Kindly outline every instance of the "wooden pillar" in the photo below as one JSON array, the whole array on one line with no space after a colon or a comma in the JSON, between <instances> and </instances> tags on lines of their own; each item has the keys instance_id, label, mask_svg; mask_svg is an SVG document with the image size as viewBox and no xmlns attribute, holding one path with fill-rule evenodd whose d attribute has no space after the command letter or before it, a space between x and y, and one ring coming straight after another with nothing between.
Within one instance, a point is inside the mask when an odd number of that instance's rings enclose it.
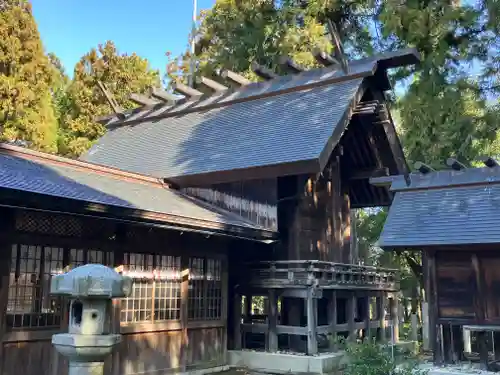
<instances>
[{"instance_id":1,"label":"wooden pillar","mask_svg":"<svg viewBox=\"0 0 500 375\"><path fill-rule=\"evenodd\" d=\"M189 287L189 275L190 277L189 258L186 256L181 256L181 286L180 290L181 302L180 316L181 324L181 368L184 373L187 367L188 355L189 350L188 345L189 345L187 324L188 326L188 309Z\"/></svg>"},{"instance_id":2,"label":"wooden pillar","mask_svg":"<svg viewBox=\"0 0 500 375\"><path fill-rule=\"evenodd\" d=\"M244 308L243 319L244 323L250 323L252 319L252 295L250 294L245 294L244 303Z\"/></svg>"},{"instance_id":3,"label":"wooden pillar","mask_svg":"<svg viewBox=\"0 0 500 375\"><path fill-rule=\"evenodd\" d=\"M364 325L363 339L371 341L371 318L370 314L371 306L371 296L369 295L365 297L363 297Z\"/></svg>"},{"instance_id":4,"label":"wooden pillar","mask_svg":"<svg viewBox=\"0 0 500 375\"><path fill-rule=\"evenodd\" d=\"M476 316L477 320L481 323L483 323L485 319L486 313L485 315L484 296L485 295L484 290L484 275L481 271L480 263L477 254L473 253L471 257L472 268L474 272L475 280L475 287L474 304ZM480 331L477 335L477 339L479 351L480 359L480 367L483 371L488 369L488 354L487 335L485 331Z\"/></svg>"},{"instance_id":5,"label":"wooden pillar","mask_svg":"<svg viewBox=\"0 0 500 375\"><path fill-rule=\"evenodd\" d=\"M307 307L306 313L307 315L307 354L312 355L317 354L318 350L317 337L317 319L316 321L317 313L317 300L313 294L313 289L311 286L308 290L306 303Z\"/></svg>"},{"instance_id":6,"label":"wooden pillar","mask_svg":"<svg viewBox=\"0 0 500 375\"><path fill-rule=\"evenodd\" d=\"M477 340L480 359L480 369L483 370L487 371L489 367L488 364L488 351L487 336L487 332L483 331L479 331L478 333L477 331Z\"/></svg>"},{"instance_id":7,"label":"wooden pillar","mask_svg":"<svg viewBox=\"0 0 500 375\"><path fill-rule=\"evenodd\" d=\"M223 335L222 350L223 352L222 363L228 363L228 333L229 329L228 324L229 318L228 307L229 297L228 299L229 291L229 278L228 271L229 273L228 260L224 255L222 262L222 307L221 316L225 326L225 329Z\"/></svg>"},{"instance_id":8,"label":"wooden pillar","mask_svg":"<svg viewBox=\"0 0 500 375\"><path fill-rule=\"evenodd\" d=\"M268 317L268 334L267 341L268 351L272 353L278 351L278 337L277 333L278 313L278 303L277 294L275 289L270 289L268 295L269 312Z\"/></svg>"},{"instance_id":9,"label":"wooden pillar","mask_svg":"<svg viewBox=\"0 0 500 375\"><path fill-rule=\"evenodd\" d=\"M242 296L236 291L234 292L233 307L233 340L234 350L242 350L241 322L242 310Z\"/></svg>"},{"instance_id":10,"label":"wooden pillar","mask_svg":"<svg viewBox=\"0 0 500 375\"><path fill-rule=\"evenodd\" d=\"M429 306L429 334L431 343L431 347L433 351L433 360L435 365L442 365L443 361L442 342L442 331L438 321L438 306L437 291L436 268L436 264L435 253L431 251L426 251L427 269L428 280L427 285L428 291L427 295Z\"/></svg>"},{"instance_id":11,"label":"wooden pillar","mask_svg":"<svg viewBox=\"0 0 500 375\"><path fill-rule=\"evenodd\" d=\"M452 351L452 363L458 363L464 359L464 344L462 332L462 327L459 325L451 325Z\"/></svg>"},{"instance_id":12,"label":"wooden pillar","mask_svg":"<svg viewBox=\"0 0 500 375\"><path fill-rule=\"evenodd\" d=\"M498 331L493 331L494 352L494 357L495 361L500 361L500 332Z\"/></svg>"},{"instance_id":13,"label":"wooden pillar","mask_svg":"<svg viewBox=\"0 0 500 375\"><path fill-rule=\"evenodd\" d=\"M289 308L287 312L288 314L287 320L289 325L297 327L301 326L301 321L303 305L303 299L293 298L289 298L287 303ZM300 336L296 335L289 335L289 346L292 351L299 351L301 347L301 343Z\"/></svg>"},{"instance_id":14,"label":"wooden pillar","mask_svg":"<svg viewBox=\"0 0 500 375\"><path fill-rule=\"evenodd\" d=\"M328 309L327 313L328 317L328 323L330 327L329 347L331 351L337 351L337 321L338 323L337 316L337 294L335 290L333 290L330 295L328 299ZM500 341L499 344L500 346Z\"/></svg>"},{"instance_id":15,"label":"wooden pillar","mask_svg":"<svg viewBox=\"0 0 500 375\"><path fill-rule=\"evenodd\" d=\"M453 362L453 347L451 329L451 325L449 324L443 324L442 327L442 336L443 356L443 360L444 364L452 364Z\"/></svg>"},{"instance_id":16,"label":"wooden pillar","mask_svg":"<svg viewBox=\"0 0 500 375\"><path fill-rule=\"evenodd\" d=\"M356 339L356 326L355 322L356 308L356 301L357 303L356 295L353 291L352 294L347 297L346 306L346 312L348 328L348 341L354 342Z\"/></svg>"},{"instance_id":17,"label":"wooden pillar","mask_svg":"<svg viewBox=\"0 0 500 375\"><path fill-rule=\"evenodd\" d=\"M385 292L381 292L377 298L377 315L379 324L377 330L377 340L383 344L386 340L386 296Z\"/></svg>"},{"instance_id":18,"label":"wooden pillar","mask_svg":"<svg viewBox=\"0 0 500 375\"><path fill-rule=\"evenodd\" d=\"M392 340L394 344L399 342L399 325L398 304L398 300L397 295L393 295L389 300L390 318L392 323L391 336L391 342Z\"/></svg>"},{"instance_id":19,"label":"wooden pillar","mask_svg":"<svg viewBox=\"0 0 500 375\"><path fill-rule=\"evenodd\" d=\"M4 344L2 340L7 328L7 304L9 296L9 279L10 265L12 250L12 245L8 239L7 239L14 229L14 220L13 211L9 211L0 209L0 213L3 217L0 221L0 374L4 373L3 368L4 358ZM4 212L7 212L11 215L8 215Z\"/></svg>"}]
</instances>

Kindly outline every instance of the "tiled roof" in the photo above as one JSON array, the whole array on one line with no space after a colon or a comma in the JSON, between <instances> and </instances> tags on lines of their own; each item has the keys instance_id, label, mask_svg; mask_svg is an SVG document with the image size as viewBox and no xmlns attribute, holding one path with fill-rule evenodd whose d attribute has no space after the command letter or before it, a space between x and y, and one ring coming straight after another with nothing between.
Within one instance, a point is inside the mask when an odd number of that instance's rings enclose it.
<instances>
[{"instance_id":1,"label":"tiled roof","mask_svg":"<svg viewBox=\"0 0 500 375\"><path fill-rule=\"evenodd\" d=\"M10 146L0 146L0 189L6 189L27 192L79 201L132 210L138 212L153 214L158 221L164 221L168 223L188 223L196 221L201 227L205 224L211 228L218 228L222 231L230 232L235 228L262 231L263 229L237 215L206 204L165 187L155 179L142 176L136 176L107 168L100 168L87 163L78 162L34 152Z\"/></svg>"},{"instance_id":2,"label":"tiled roof","mask_svg":"<svg viewBox=\"0 0 500 375\"><path fill-rule=\"evenodd\" d=\"M420 248L425 246L448 245L489 244L500 243L500 232L498 228L500 221L500 167L467 169L462 171L449 170L425 174L415 173L410 176L411 183L408 187L401 176L395 177L391 188L396 194L379 240L379 245L383 248Z\"/></svg>"},{"instance_id":3,"label":"tiled roof","mask_svg":"<svg viewBox=\"0 0 500 375\"><path fill-rule=\"evenodd\" d=\"M165 118L154 122L146 121L137 125L125 125L109 130L82 159L88 161L142 174L165 178L263 166L298 161L317 159L343 116L347 108L360 88L362 79L355 79L338 84L294 92L273 97L234 104L230 106Z\"/></svg>"},{"instance_id":4,"label":"tiled roof","mask_svg":"<svg viewBox=\"0 0 500 375\"><path fill-rule=\"evenodd\" d=\"M190 101L174 106L162 105L128 114L125 120L113 118L107 123L108 131L81 160L152 176L171 179L196 175L307 162L311 172L319 172L321 167L319 161L328 144L331 149L338 141L347 123L348 111L361 97L363 78L374 75L378 66L389 67L392 63L401 65L418 60L414 51L405 50L387 55L378 56L350 63L348 76L337 68L328 67L276 78L268 81L251 84L229 94L217 94L194 102ZM407 61L394 63L399 58Z\"/></svg>"}]
</instances>

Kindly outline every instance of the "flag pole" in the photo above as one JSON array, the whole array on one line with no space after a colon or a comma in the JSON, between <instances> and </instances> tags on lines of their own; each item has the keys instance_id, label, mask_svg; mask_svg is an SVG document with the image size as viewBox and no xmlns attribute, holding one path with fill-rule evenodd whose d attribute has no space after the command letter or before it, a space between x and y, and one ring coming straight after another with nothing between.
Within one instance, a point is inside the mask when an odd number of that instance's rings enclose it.
<instances>
[{"instance_id":1,"label":"flag pole","mask_svg":"<svg viewBox=\"0 0 500 375\"><path fill-rule=\"evenodd\" d=\"M188 85L191 87L195 86L194 85L195 61L195 35L196 29L197 7L197 0L193 0L193 4L192 25L191 33L190 48L190 66L188 80Z\"/></svg>"}]
</instances>

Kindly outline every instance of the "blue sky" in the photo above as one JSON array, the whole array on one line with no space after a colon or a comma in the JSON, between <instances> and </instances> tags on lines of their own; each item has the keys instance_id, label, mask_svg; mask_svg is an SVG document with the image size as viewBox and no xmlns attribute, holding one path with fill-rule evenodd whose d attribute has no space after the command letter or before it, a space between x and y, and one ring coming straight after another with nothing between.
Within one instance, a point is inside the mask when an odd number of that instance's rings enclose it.
<instances>
[{"instance_id":1,"label":"blue sky","mask_svg":"<svg viewBox=\"0 0 500 375\"><path fill-rule=\"evenodd\" d=\"M34 15L36 19L43 43L47 52L53 52L60 58L68 73L72 74L74 66L81 56L97 45L108 40L114 41L120 52L135 53L150 60L151 66L164 72L166 61L165 52L170 51L175 55L180 54L186 47L188 43L188 35L191 29L192 11L192 0L87 0L83 1L71 0L32 0ZM198 9L210 8L216 0L198 0Z\"/></svg>"}]
</instances>

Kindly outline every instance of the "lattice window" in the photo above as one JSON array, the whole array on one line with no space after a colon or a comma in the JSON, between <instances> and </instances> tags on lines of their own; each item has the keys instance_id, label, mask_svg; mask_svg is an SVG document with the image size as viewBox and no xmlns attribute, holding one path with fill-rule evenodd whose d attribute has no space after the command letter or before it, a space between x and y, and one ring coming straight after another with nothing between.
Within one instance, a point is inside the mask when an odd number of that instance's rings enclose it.
<instances>
[{"instance_id":1,"label":"lattice window","mask_svg":"<svg viewBox=\"0 0 500 375\"><path fill-rule=\"evenodd\" d=\"M188 304L188 320L201 320L205 318L204 309L204 287L205 275L204 258L189 258L189 281Z\"/></svg>"},{"instance_id":2,"label":"lattice window","mask_svg":"<svg viewBox=\"0 0 500 375\"><path fill-rule=\"evenodd\" d=\"M155 264L158 278L154 283L154 295L155 319L156 321L165 320L180 320L181 294L180 295L181 285L181 279L180 275L181 267L181 258L173 256L163 256L157 255L155 258Z\"/></svg>"},{"instance_id":3,"label":"lattice window","mask_svg":"<svg viewBox=\"0 0 500 375\"><path fill-rule=\"evenodd\" d=\"M53 234L62 236L81 237L82 235L82 222L79 218L68 215L50 215L38 212L31 211L21 212L16 215L16 229L20 231L47 234Z\"/></svg>"},{"instance_id":4,"label":"lattice window","mask_svg":"<svg viewBox=\"0 0 500 375\"><path fill-rule=\"evenodd\" d=\"M108 252L97 250L71 249L69 263L72 268L87 264L102 264L110 267L114 267L114 255L112 252Z\"/></svg>"},{"instance_id":5,"label":"lattice window","mask_svg":"<svg viewBox=\"0 0 500 375\"><path fill-rule=\"evenodd\" d=\"M61 300L57 297L50 296L50 281L52 276L61 272L63 268L63 248L22 245L13 244L11 255L11 264L7 310L7 327L12 328L50 328L59 327L61 320Z\"/></svg>"},{"instance_id":6,"label":"lattice window","mask_svg":"<svg viewBox=\"0 0 500 375\"><path fill-rule=\"evenodd\" d=\"M152 276L153 266L153 255L126 253L124 256L124 270L131 273L134 277L132 291L129 297L122 299L121 306L121 321L125 323L135 323L139 322L152 321L153 317L152 302L152 291L153 287L152 278L147 276L150 274Z\"/></svg>"},{"instance_id":7,"label":"lattice window","mask_svg":"<svg viewBox=\"0 0 500 375\"><path fill-rule=\"evenodd\" d=\"M207 259L207 269L206 273L207 293L206 299L207 307L206 315L205 319L211 320L212 319L221 319L222 303L222 281L221 277L222 273L222 265L220 260L212 259Z\"/></svg>"},{"instance_id":8,"label":"lattice window","mask_svg":"<svg viewBox=\"0 0 500 375\"><path fill-rule=\"evenodd\" d=\"M181 267L181 261L180 257L130 253L124 255L124 273L130 275L134 279L131 297L122 299L121 306L121 322L126 323L131 323L174 320L180 320L180 312L181 304L180 287L181 279L180 275Z\"/></svg>"},{"instance_id":9,"label":"lattice window","mask_svg":"<svg viewBox=\"0 0 500 375\"><path fill-rule=\"evenodd\" d=\"M189 263L190 274L189 281L188 306L188 319L193 320L215 320L221 318L222 306L222 265L220 260L214 259L190 258Z\"/></svg>"}]
</instances>

